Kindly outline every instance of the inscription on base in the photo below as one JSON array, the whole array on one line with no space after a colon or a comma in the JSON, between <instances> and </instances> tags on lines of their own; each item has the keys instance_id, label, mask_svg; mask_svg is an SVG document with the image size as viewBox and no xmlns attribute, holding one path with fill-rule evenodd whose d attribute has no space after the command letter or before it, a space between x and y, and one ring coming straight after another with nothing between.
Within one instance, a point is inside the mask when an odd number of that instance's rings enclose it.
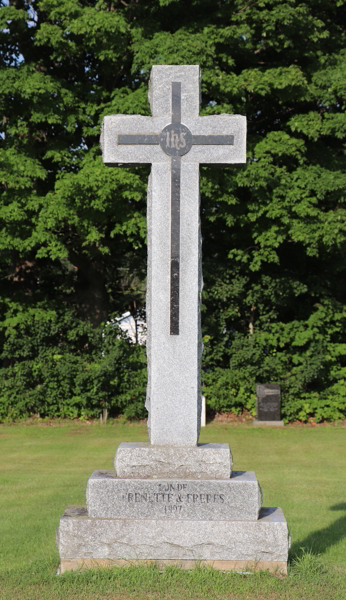
<instances>
[{"instance_id":1,"label":"inscription on base","mask_svg":"<svg viewBox=\"0 0 346 600\"><path fill-rule=\"evenodd\" d=\"M218 507L221 508L229 499L229 494L218 491L215 483L211 486L213 489L205 491L197 491L195 485L190 483L170 482L159 483L152 482L151 487L155 488L151 492L143 491L139 492L135 491L130 491L122 495L121 499L126 507L135 511L143 509L147 512L163 516L181 516L194 514L199 512L212 511Z\"/></svg>"},{"instance_id":2,"label":"inscription on base","mask_svg":"<svg viewBox=\"0 0 346 600\"><path fill-rule=\"evenodd\" d=\"M251 520L257 519L261 501L259 486L254 473L250 472L234 472L229 480L209 480L127 479L117 478L114 471L98 471L89 479L88 490L88 513L90 517L112 518L175 519L202 519L213 520L229 518Z\"/></svg>"},{"instance_id":3,"label":"inscription on base","mask_svg":"<svg viewBox=\"0 0 346 600\"><path fill-rule=\"evenodd\" d=\"M157 490L153 493L141 492L129 492L121 498L127 503L142 504L151 504L162 505L164 513L181 513L185 505L212 504L224 504L225 500L225 494L219 493L196 493L188 491L188 484L176 483L163 484L159 482Z\"/></svg>"}]
</instances>

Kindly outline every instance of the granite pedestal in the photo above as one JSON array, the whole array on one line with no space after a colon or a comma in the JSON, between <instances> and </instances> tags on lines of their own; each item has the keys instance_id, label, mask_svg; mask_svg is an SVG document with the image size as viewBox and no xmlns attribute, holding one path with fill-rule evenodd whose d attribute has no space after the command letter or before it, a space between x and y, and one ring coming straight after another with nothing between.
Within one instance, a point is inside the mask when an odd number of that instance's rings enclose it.
<instances>
[{"instance_id":1,"label":"granite pedestal","mask_svg":"<svg viewBox=\"0 0 346 600\"><path fill-rule=\"evenodd\" d=\"M286 574L289 544L287 523L280 508L261 508L262 496L260 487L254 472L233 471L231 477L220 479L147 478L118 477L115 471L95 471L89 479L87 489L87 506L70 506L61 519L58 535L58 544L61 560L61 573L67 570L156 562L160 566L175 564L184 569L189 569L202 564L223 570L257 570L262 569Z\"/></svg>"}]
</instances>

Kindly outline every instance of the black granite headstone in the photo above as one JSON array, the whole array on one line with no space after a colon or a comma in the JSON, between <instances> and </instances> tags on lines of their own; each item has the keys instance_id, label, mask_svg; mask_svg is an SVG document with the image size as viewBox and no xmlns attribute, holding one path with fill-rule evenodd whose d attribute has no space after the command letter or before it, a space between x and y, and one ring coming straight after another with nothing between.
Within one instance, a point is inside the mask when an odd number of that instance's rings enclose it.
<instances>
[{"instance_id":1,"label":"black granite headstone","mask_svg":"<svg viewBox=\"0 0 346 600\"><path fill-rule=\"evenodd\" d=\"M258 421L280 421L280 385L276 384L261 384L256 386L256 397L257 395L256 412Z\"/></svg>"}]
</instances>

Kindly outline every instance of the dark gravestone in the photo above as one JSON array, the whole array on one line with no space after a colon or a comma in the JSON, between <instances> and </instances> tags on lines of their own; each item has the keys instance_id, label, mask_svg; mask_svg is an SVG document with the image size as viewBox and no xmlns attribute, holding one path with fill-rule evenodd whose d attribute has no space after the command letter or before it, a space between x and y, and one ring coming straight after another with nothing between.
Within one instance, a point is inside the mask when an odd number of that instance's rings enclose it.
<instances>
[{"instance_id":1,"label":"dark gravestone","mask_svg":"<svg viewBox=\"0 0 346 600\"><path fill-rule=\"evenodd\" d=\"M276 384L261 384L256 386L256 394L257 398L256 409L257 421L280 421L280 385Z\"/></svg>"}]
</instances>

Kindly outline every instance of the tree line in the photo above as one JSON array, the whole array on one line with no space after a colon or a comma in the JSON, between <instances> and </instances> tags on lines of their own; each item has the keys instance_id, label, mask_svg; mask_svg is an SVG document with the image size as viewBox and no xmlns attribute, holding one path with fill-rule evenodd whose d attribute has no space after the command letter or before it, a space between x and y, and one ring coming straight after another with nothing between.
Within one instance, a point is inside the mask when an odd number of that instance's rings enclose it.
<instances>
[{"instance_id":1,"label":"tree line","mask_svg":"<svg viewBox=\"0 0 346 600\"><path fill-rule=\"evenodd\" d=\"M116 113L151 115L147 98L149 73L153 64L200 64L203 73L201 115L230 113L248 116L248 158L246 166L201 167L201 202L204 280L202 318L204 343L203 384L208 406L215 411L254 411L256 383L281 383L284 416L288 420L334 420L346 417L346 221L345 200L346 0L295 0L0 0L1 94L0 177L1 189L0 222L0 353L0 420L11 420L35 414L50 417L91 418L99 415L101 408L133 418L145 416L146 354L143 346L129 342L118 327L107 324L128 309L135 318L145 313L146 263L146 194L149 166L107 169L102 163L99 139L103 116Z\"/></svg>"}]
</instances>

